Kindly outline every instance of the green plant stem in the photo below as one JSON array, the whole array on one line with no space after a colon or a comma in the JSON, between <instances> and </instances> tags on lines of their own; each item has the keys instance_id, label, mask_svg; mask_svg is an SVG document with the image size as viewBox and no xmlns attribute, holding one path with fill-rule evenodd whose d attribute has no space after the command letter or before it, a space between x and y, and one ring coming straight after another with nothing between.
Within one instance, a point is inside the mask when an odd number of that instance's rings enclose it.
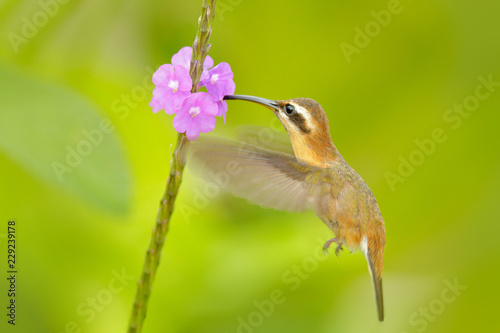
<instances>
[{"instance_id":1,"label":"green plant stem","mask_svg":"<svg viewBox=\"0 0 500 333\"><path fill-rule=\"evenodd\" d=\"M160 202L160 206L157 215L155 224L153 228L149 246L146 252L142 273L137 285L137 289L128 328L129 333L141 332L148 308L148 304L157 270L160 262L161 254L163 247L169 228L171 216L173 212L175 202L181 183L185 163L184 156L188 141L185 133L178 133L177 142L171 157L170 168L170 172L167 182L165 192ZM198 85L202 73L204 61L210 49L209 41L212 29L211 27L215 14L215 8L216 0L204 0L202 6L202 13L199 19L198 28L193 45L193 53L191 61L190 75L193 83L192 90L193 93L198 91Z\"/></svg>"}]
</instances>

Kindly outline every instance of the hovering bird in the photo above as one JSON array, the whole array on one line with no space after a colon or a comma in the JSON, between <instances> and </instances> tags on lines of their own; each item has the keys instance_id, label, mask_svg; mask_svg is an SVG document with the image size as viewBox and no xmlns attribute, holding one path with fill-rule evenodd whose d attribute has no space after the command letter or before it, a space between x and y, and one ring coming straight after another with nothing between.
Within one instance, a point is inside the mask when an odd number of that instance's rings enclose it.
<instances>
[{"instance_id":1,"label":"hovering bird","mask_svg":"<svg viewBox=\"0 0 500 333\"><path fill-rule=\"evenodd\" d=\"M331 140L327 115L319 103L311 99L303 98L276 101L257 97L242 95L226 95L224 100L243 100L258 103L272 110L285 129L290 139L295 156L283 152L245 143L238 144L230 141L203 139L191 143L193 151L192 157L202 164L204 168L212 172L223 171L230 162L237 166L241 172L230 180L226 187L233 194L265 207L288 211L299 212L312 208L315 213L334 233L336 237L327 241L324 246L325 252L332 243L336 243L337 256L344 245L352 251L361 249L367 261L374 287L379 320L384 321L382 281L383 260L385 245L385 232L384 221L374 195L362 178L348 165Z\"/></svg>"}]
</instances>

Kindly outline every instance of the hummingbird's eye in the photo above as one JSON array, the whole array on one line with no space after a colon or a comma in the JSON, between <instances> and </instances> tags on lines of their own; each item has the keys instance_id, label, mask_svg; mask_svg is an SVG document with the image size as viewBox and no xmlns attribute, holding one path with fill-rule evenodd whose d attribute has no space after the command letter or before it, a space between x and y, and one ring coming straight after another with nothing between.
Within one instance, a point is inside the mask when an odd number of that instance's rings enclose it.
<instances>
[{"instance_id":1,"label":"hummingbird's eye","mask_svg":"<svg viewBox=\"0 0 500 333\"><path fill-rule=\"evenodd\" d=\"M294 106L290 104L286 104L284 110L287 115L291 115L295 113L295 111L296 111Z\"/></svg>"}]
</instances>

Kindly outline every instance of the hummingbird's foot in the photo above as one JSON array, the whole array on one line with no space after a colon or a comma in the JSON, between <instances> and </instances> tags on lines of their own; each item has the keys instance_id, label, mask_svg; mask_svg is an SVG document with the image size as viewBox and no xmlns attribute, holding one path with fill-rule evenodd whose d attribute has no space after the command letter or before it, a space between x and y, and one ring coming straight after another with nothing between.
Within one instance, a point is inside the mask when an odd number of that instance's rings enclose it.
<instances>
[{"instance_id":1,"label":"hummingbird's foot","mask_svg":"<svg viewBox=\"0 0 500 333\"><path fill-rule=\"evenodd\" d=\"M332 238L325 243L323 247L323 251L325 255L328 255L328 249L332 243L336 243L337 245L335 252L336 256L338 256L340 255L340 251L344 248L342 248L343 242L340 241L336 238Z\"/></svg>"}]
</instances>

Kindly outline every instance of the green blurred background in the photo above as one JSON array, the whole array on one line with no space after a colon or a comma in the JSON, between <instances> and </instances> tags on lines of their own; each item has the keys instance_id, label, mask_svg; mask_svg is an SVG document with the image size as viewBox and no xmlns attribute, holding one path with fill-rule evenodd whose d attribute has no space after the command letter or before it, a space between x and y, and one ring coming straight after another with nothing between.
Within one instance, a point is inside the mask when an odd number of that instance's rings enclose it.
<instances>
[{"instance_id":1,"label":"green blurred background","mask_svg":"<svg viewBox=\"0 0 500 333\"><path fill-rule=\"evenodd\" d=\"M499 212L500 160L494 142L498 142L500 92L496 86L478 88L489 96L474 106L478 77L500 82L499 1L402 1L396 8L391 1L269 1L221 0L213 28L211 57L232 64L238 93L277 99L311 97L320 102L328 114L333 140L347 161L366 181L376 195L386 222L387 240L384 277L386 322L377 322L371 283L362 254L323 257L318 249L332 235L313 213L291 214L260 208L224 193L200 202L205 185L186 171L151 299L144 332L498 332ZM96 1L5 0L0 2L0 78L1 290L1 332L125 332L135 288L169 169L169 150L176 137L171 116L150 112L151 73L183 46L192 44L202 1ZM273 114L251 103L235 102L230 105L225 126L220 118L213 134L232 137L240 125L271 126ZM17 326L7 325L6 241L7 221L17 221ZM414 140L427 142L435 129L442 129L447 138L425 156ZM373 12L389 9L397 10L387 25L373 24ZM347 59L340 48L341 42L356 46L361 46ZM448 109L466 102L473 111L461 115ZM356 27L364 31L368 23L370 38L356 41ZM419 164L398 174L402 158ZM72 148L86 152L80 160L71 154ZM279 304L268 305L272 295L280 294ZM391 185L388 175L403 177ZM463 289L449 289L455 283Z\"/></svg>"}]
</instances>

